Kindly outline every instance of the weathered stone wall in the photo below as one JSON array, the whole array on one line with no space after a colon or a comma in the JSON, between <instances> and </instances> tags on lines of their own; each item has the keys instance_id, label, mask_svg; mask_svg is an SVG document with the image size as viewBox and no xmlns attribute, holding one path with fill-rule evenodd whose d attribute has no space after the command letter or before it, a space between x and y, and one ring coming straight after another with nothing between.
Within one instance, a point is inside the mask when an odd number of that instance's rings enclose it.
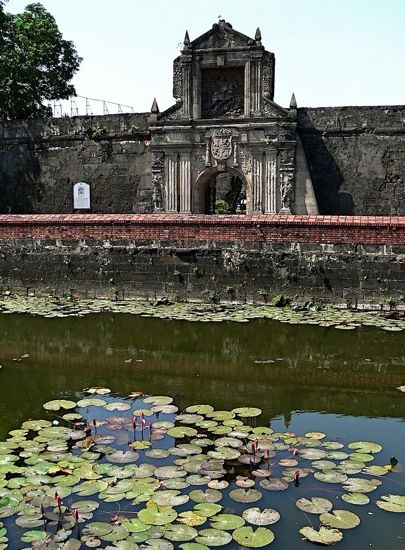
<instances>
[{"instance_id":1,"label":"weathered stone wall","mask_svg":"<svg viewBox=\"0 0 405 550\"><path fill-rule=\"evenodd\" d=\"M290 216L193 216L147 215L119 216L71 215L67 216L0 216L0 285L2 290L13 289L29 292L35 289L58 294L73 292L89 296L145 297L150 298L165 297L182 299L260 301L281 293L302 301L324 299L335 302L384 301L390 296L398 299L405 290L405 218L349 218Z\"/></svg>"},{"instance_id":2,"label":"weathered stone wall","mask_svg":"<svg viewBox=\"0 0 405 550\"><path fill-rule=\"evenodd\" d=\"M91 184L92 211L103 213L132 213L151 212L153 208L149 148L148 113L53 119L46 124L37 121L15 122L1 122L0 130L0 213L66 213L73 212L72 185L78 181L85 181ZM300 134L307 157L321 214L368 215L405 215L405 106L382 107L298 108Z\"/></svg>"},{"instance_id":3,"label":"weathered stone wall","mask_svg":"<svg viewBox=\"0 0 405 550\"><path fill-rule=\"evenodd\" d=\"M45 124L37 121L13 122L3 122L0 126L0 213L58 213L73 212L72 186L79 181L85 181L91 185L92 212L151 212L152 206L148 145L147 114L123 114L119 115L53 119Z\"/></svg>"},{"instance_id":4,"label":"weathered stone wall","mask_svg":"<svg viewBox=\"0 0 405 550\"><path fill-rule=\"evenodd\" d=\"M320 212L324 214L397 215L405 215L405 106L378 106L374 107L356 107L304 108L298 109L298 116L300 133L308 161Z\"/></svg>"}]
</instances>

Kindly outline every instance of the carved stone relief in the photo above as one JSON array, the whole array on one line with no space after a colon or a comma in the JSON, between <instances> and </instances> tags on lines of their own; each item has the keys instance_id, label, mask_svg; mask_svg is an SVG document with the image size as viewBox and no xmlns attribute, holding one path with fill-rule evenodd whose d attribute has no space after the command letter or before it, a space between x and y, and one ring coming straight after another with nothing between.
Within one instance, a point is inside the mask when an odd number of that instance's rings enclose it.
<instances>
[{"instance_id":1,"label":"carved stone relief","mask_svg":"<svg viewBox=\"0 0 405 550\"><path fill-rule=\"evenodd\" d=\"M202 69L202 118L214 118L226 116L234 117L243 115L244 95L244 68L211 69Z\"/></svg>"},{"instance_id":2,"label":"carved stone relief","mask_svg":"<svg viewBox=\"0 0 405 550\"><path fill-rule=\"evenodd\" d=\"M261 75L262 81L262 92L264 95L269 97L269 99L273 99L274 92L273 87L274 75L273 77L274 71L274 57L271 55L266 53L263 57L262 64L261 72L262 76Z\"/></svg>"},{"instance_id":3,"label":"carved stone relief","mask_svg":"<svg viewBox=\"0 0 405 550\"><path fill-rule=\"evenodd\" d=\"M241 165L242 170L245 175L251 172L252 170L252 157L251 152L245 149L241 149L240 151Z\"/></svg>"},{"instance_id":4,"label":"carved stone relief","mask_svg":"<svg viewBox=\"0 0 405 550\"><path fill-rule=\"evenodd\" d=\"M154 211L162 211L164 207L163 206L163 195L165 176L165 153L162 151L153 151L152 154L152 160L151 164L152 168L152 198L154 207Z\"/></svg>"},{"instance_id":5,"label":"carved stone relief","mask_svg":"<svg viewBox=\"0 0 405 550\"><path fill-rule=\"evenodd\" d=\"M182 70L180 58L176 58L173 63L173 97L176 99L180 99L182 96Z\"/></svg>"},{"instance_id":6,"label":"carved stone relief","mask_svg":"<svg viewBox=\"0 0 405 550\"><path fill-rule=\"evenodd\" d=\"M231 48L239 46L245 46L254 44L253 40L236 31L234 31L229 23L222 20L213 25L213 32L212 32L200 40L196 45L199 49L209 49L213 48L217 49L222 48Z\"/></svg>"},{"instance_id":7,"label":"carved stone relief","mask_svg":"<svg viewBox=\"0 0 405 550\"><path fill-rule=\"evenodd\" d=\"M281 206L281 210L291 212L291 206L294 200L294 189L295 175L294 164L291 162L283 162L280 167L280 184Z\"/></svg>"},{"instance_id":8,"label":"carved stone relief","mask_svg":"<svg viewBox=\"0 0 405 550\"><path fill-rule=\"evenodd\" d=\"M154 151L152 154L152 169L153 171L158 170L163 170L164 168L165 153L161 151Z\"/></svg>"},{"instance_id":9,"label":"carved stone relief","mask_svg":"<svg viewBox=\"0 0 405 550\"><path fill-rule=\"evenodd\" d=\"M219 160L226 160L231 156L232 152L232 130L222 128L213 132L211 140L211 152L214 159Z\"/></svg>"},{"instance_id":10,"label":"carved stone relief","mask_svg":"<svg viewBox=\"0 0 405 550\"><path fill-rule=\"evenodd\" d=\"M154 207L154 211L163 211L163 197L164 177L163 173L159 172L152 175L152 182L153 186L152 197Z\"/></svg>"}]
</instances>

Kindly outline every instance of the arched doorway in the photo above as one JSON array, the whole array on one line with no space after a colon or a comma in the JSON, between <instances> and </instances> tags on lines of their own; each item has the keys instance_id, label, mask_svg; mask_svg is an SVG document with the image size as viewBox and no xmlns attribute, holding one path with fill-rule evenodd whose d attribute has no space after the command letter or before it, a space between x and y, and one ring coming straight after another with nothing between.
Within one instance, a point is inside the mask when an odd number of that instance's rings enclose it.
<instances>
[{"instance_id":1,"label":"arched doorway","mask_svg":"<svg viewBox=\"0 0 405 550\"><path fill-rule=\"evenodd\" d=\"M235 168L227 167L223 170L219 170L217 166L208 169L199 175L193 189L193 212L203 214L245 214L249 208L248 204L249 194L248 183L243 173Z\"/></svg>"}]
</instances>

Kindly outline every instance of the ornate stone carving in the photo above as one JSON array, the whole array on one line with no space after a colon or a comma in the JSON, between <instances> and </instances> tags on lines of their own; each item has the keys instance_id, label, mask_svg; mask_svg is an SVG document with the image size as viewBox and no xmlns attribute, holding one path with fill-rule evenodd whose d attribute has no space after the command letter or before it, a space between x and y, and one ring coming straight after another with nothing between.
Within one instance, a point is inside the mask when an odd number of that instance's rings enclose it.
<instances>
[{"instance_id":1,"label":"ornate stone carving","mask_svg":"<svg viewBox=\"0 0 405 550\"><path fill-rule=\"evenodd\" d=\"M288 113L287 111L275 103L265 96L263 96L262 107L261 111L264 116L275 117L279 118L281 117L285 118Z\"/></svg>"},{"instance_id":2,"label":"ornate stone carving","mask_svg":"<svg viewBox=\"0 0 405 550\"><path fill-rule=\"evenodd\" d=\"M223 20L221 20L213 25L213 29L204 35L199 42L195 43L195 47L199 49L209 49L213 48L218 49L227 48L225 49L241 46L247 46L255 43L252 39L232 29L232 25Z\"/></svg>"},{"instance_id":3,"label":"ornate stone carving","mask_svg":"<svg viewBox=\"0 0 405 550\"><path fill-rule=\"evenodd\" d=\"M154 207L154 211L163 211L163 206L162 191L164 184L164 178L163 173L157 172L152 175L152 182L153 186L152 197Z\"/></svg>"},{"instance_id":4,"label":"ornate stone carving","mask_svg":"<svg viewBox=\"0 0 405 550\"><path fill-rule=\"evenodd\" d=\"M182 98L182 73L181 60L179 57L174 60L173 65L173 98L178 99Z\"/></svg>"},{"instance_id":5,"label":"ornate stone carving","mask_svg":"<svg viewBox=\"0 0 405 550\"><path fill-rule=\"evenodd\" d=\"M235 117L243 114L244 96L244 68L226 68L222 70L214 69L206 69L202 70L202 118L214 118L226 116Z\"/></svg>"},{"instance_id":6,"label":"ornate stone carving","mask_svg":"<svg viewBox=\"0 0 405 550\"><path fill-rule=\"evenodd\" d=\"M228 129L221 128L213 132L211 140L211 152L213 157L217 160L225 160L229 158L232 153L232 130Z\"/></svg>"},{"instance_id":7,"label":"ornate stone carving","mask_svg":"<svg viewBox=\"0 0 405 550\"><path fill-rule=\"evenodd\" d=\"M211 166L210 157L210 139L211 138L207 137L205 139L205 154L203 158L205 166Z\"/></svg>"},{"instance_id":8,"label":"ornate stone carving","mask_svg":"<svg viewBox=\"0 0 405 550\"><path fill-rule=\"evenodd\" d=\"M261 72L262 84L262 93L267 96L272 100L274 95L274 56L269 53L265 53L263 56Z\"/></svg>"},{"instance_id":9,"label":"ornate stone carving","mask_svg":"<svg viewBox=\"0 0 405 550\"><path fill-rule=\"evenodd\" d=\"M241 166L243 173L246 174L250 173L252 170L252 157L251 153L246 150L240 150Z\"/></svg>"},{"instance_id":10,"label":"ornate stone carving","mask_svg":"<svg viewBox=\"0 0 405 550\"><path fill-rule=\"evenodd\" d=\"M152 154L152 171L159 171L164 169L165 153L161 151L154 151Z\"/></svg>"},{"instance_id":11,"label":"ornate stone carving","mask_svg":"<svg viewBox=\"0 0 405 550\"><path fill-rule=\"evenodd\" d=\"M281 205L281 211L287 212L291 212L291 206L294 200L294 165L286 164L281 167L280 172L280 183Z\"/></svg>"}]
</instances>

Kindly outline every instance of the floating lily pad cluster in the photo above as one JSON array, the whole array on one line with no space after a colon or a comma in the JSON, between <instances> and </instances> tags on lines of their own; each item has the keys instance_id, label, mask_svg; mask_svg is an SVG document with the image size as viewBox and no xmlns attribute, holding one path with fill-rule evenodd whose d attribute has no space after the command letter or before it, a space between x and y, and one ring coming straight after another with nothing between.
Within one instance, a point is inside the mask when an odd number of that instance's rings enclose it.
<instances>
[{"instance_id":1,"label":"floating lily pad cluster","mask_svg":"<svg viewBox=\"0 0 405 550\"><path fill-rule=\"evenodd\" d=\"M165 319L207 322L220 322L224 321L247 322L253 319L266 318L294 325L301 324L308 324L334 328L342 330L353 330L361 326L370 326L377 327L390 332L399 332L405 329L405 317L387 318L385 312L373 311L354 311L337 309L332 306L326 307L320 311L313 309L305 309L298 307L287 307L281 308L268 305L255 305L239 304L235 306L226 304L162 303L143 302L130 300L116 301L103 299L85 300L67 300L51 297L29 297L13 295L3 297L0 301L0 310L4 313L24 313L51 318L80 317L93 313L111 312L118 313L124 313Z\"/></svg>"},{"instance_id":2,"label":"floating lily pad cluster","mask_svg":"<svg viewBox=\"0 0 405 550\"><path fill-rule=\"evenodd\" d=\"M8 439L0 444L0 548L34 548L38 550L77 550L84 547L129 550L172 550L203 550L223 546L230 548L267 548L277 536L277 524L282 517L277 508L285 490L295 497L296 507L304 513L318 516L319 526L309 525L300 527L299 532L309 542L326 545L340 541L345 531L360 525L359 515L343 506L369 504L369 494L382 485L382 477L393 469L389 466L371 464L382 449L378 443L362 441L351 442L347 447L319 432L308 432L302 436L287 432L275 432L268 426L257 425L262 410L252 407L235 408L231 411L216 410L210 405L193 405L180 412L170 396L144 396L138 391L125 398L114 397L107 387L85 389L80 399L57 399L44 404L45 419L25 421L21 427L10 432ZM405 495L387 494L380 497L376 504L383 511L405 513ZM342 497L337 508L324 495L326 487ZM307 485L319 489L320 496L303 497L301 492ZM294 533L289 533L294 547Z\"/></svg>"}]
</instances>

